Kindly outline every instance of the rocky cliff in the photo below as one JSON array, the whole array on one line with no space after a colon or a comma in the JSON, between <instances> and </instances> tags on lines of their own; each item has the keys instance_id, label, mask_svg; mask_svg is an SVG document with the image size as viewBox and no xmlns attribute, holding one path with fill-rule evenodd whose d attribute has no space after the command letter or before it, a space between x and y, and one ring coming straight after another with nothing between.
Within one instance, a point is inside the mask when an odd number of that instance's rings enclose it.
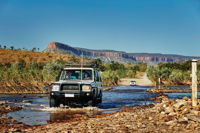
<instances>
[{"instance_id":1,"label":"rocky cliff","mask_svg":"<svg viewBox=\"0 0 200 133\"><path fill-rule=\"evenodd\" d=\"M50 42L47 47L44 51L45 52L49 52L67 54L72 54L77 56L81 56L82 54L90 58L99 58L106 62L112 61L125 62L143 62L150 63L169 62L181 62L193 59L199 59L200 57L185 56L177 55L164 54L150 53L128 53L119 51L107 50L94 50L82 48L72 47L68 45L56 42Z\"/></svg>"}]
</instances>

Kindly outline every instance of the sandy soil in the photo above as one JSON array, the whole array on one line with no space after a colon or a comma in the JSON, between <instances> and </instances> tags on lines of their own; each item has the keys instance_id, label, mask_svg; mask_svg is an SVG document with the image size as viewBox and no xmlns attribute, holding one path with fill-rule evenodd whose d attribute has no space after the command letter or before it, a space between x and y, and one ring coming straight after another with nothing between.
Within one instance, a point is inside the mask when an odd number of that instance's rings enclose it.
<instances>
[{"instance_id":1,"label":"sandy soil","mask_svg":"<svg viewBox=\"0 0 200 133\"><path fill-rule=\"evenodd\" d=\"M140 78L126 78L120 79L120 80L119 84L118 82L119 86L129 86L129 84L131 80L135 80L136 81L136 85L141 86L153 86L153 84L148 78L146 73Z\"/></svg>"}]
</instances>

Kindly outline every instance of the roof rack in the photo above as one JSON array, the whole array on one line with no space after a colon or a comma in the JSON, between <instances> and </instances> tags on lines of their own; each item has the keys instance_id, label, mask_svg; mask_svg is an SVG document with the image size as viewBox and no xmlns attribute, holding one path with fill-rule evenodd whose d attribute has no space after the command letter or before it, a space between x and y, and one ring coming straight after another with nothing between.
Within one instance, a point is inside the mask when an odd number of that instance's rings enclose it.
<instances>
[{"instance_id":1,"label":"roof rack","mask_svg":"<svg viewBox=\"0 0 200 133\"><path fill-rule=\"evenodd\" d=\"M93 63L89 63L85 64L86 63L82 64L76 64L70 63L66 63L65 66L68 67L88 67L97 68L97 64Z\"/></svg>"}]
</instances>

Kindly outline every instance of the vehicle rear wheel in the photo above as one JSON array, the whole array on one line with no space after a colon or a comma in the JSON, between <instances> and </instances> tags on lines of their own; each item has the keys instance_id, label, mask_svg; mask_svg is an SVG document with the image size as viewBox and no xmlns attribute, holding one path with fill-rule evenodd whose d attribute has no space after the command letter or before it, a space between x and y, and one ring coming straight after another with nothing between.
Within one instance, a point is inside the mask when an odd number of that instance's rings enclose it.
<instances>
[{"instance_id":1,"label":"vehicle rear wheel","mask_svg":"<svg viewBox=\"0 0 200 133\"><path fill-rule=\"evenodd\" d=\"M59 105L59 101L54 98L50 98L50 102L49 100L50 104L50 107L58 107Z\"/></svg>"}]
</instances>

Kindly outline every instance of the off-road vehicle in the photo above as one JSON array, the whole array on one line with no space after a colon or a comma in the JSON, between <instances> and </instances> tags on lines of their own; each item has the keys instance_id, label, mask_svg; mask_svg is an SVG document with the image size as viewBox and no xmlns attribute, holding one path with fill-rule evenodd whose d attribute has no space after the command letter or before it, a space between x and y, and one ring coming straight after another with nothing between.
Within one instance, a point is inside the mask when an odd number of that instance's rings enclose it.
<instances>
[{"instance_id":1,"label":"off-road vehicle","mask_svg":"<svg viewBox=\"0 0 200 133\"><path fill-rule=\"evenodd\" d=\"M78 104L85 105L94 106L102 102L102 93L101 84L100 73L96 68L92 67L89 65L70 65L70 67L63 68L60 72L56 79L58 80L52 84L50 94L50 107L58 107L61 105L59 104L67 105L69 106Z\"/></svg>"}]
</instances>

